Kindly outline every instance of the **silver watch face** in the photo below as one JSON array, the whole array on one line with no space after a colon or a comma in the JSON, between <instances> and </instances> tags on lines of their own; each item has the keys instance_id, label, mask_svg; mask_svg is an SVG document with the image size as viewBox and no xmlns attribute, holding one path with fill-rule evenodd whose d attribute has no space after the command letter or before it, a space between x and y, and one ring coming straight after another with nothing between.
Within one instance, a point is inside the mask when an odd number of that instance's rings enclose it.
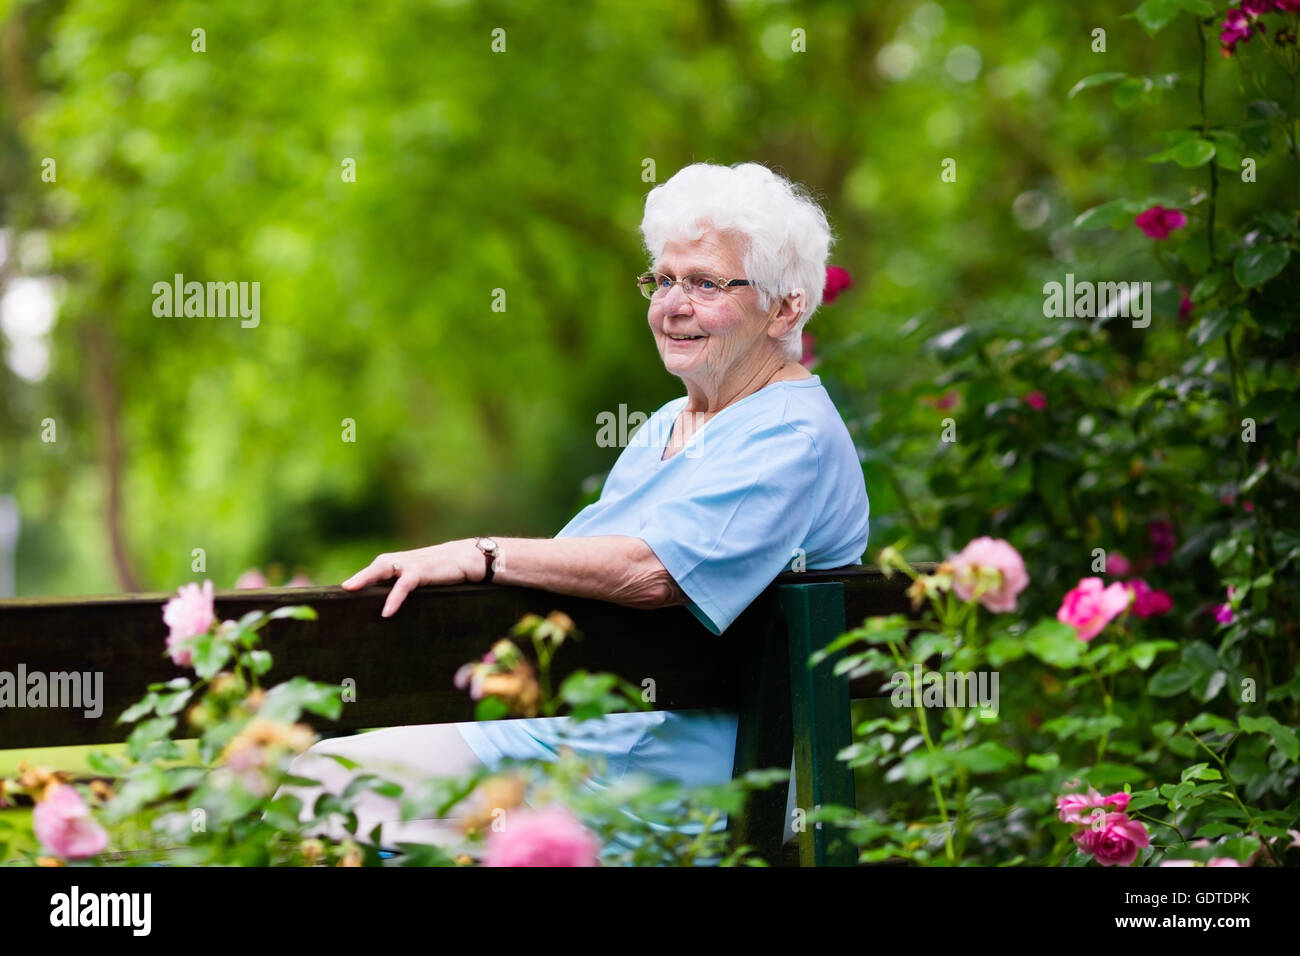
<instances>
[{"instance_id":1,"label":"silver watch face","mask_svg":"<svg viewBox=\"0 0 1300 956\"><path fill-rule=\"evenodd\" d=\"M491 538L482 537L478 541L479 548L486 553L495 555L498 549L498 544Z\"/></svg>"}]
</instances>

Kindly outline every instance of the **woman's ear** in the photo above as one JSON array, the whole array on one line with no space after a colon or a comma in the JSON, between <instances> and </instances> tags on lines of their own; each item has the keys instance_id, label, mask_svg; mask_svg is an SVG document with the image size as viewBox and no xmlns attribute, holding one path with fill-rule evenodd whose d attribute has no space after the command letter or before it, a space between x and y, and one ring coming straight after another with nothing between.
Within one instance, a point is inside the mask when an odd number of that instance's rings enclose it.
<instances>
[{"instance_id":1,"label":"woman's ear","mask_svg":"<svg viewBox=\"0 0 1300 956\"><path fill-rule=\"evenodd\" d=\"M773 338L779 338L793 328L806 309L807 301L805 290L801 288L796 288L779 301L775 310L769 319L769 332Z\"/></svg>"}]
</instances>

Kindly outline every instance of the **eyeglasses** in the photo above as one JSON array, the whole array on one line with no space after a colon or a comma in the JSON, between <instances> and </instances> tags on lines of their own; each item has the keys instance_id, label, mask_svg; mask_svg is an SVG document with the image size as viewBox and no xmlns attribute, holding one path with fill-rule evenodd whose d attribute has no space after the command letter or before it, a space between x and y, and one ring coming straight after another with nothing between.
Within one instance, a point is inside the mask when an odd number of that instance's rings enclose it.
<instances>
[{"instance_id":1,"label":"eyeglasses","mask_svg":"<svg viewBox=\"0 0 1300 956\"><path fill-rule=\"evenodd\" d=\"M710 302L730 293L730 288L753 285L750 281L745 279L728 280L708 273L696 273L675 280L659 272L647 272L637 277L637 285L647 299L661 298L673 286L680 283L685 294L695 302Z\"/></svg>"}]
</instances>

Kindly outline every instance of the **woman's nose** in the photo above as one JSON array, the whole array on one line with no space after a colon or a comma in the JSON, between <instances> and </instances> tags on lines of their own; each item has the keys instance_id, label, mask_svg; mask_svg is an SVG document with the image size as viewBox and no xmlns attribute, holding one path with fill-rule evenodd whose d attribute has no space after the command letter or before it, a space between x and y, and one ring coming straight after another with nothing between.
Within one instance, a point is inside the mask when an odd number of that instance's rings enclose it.
<instances>
[{"instance_id":1,"label":"woman's nose","mask_svg":"<svg viewBox=\"0 0 1300 956\"><path fill-rule=\"evenodd\" d=\"M693 304L689 297L684 292L680 283L674 285L665 292L661 300L660 305L664 315L669 316L681 314L689 314Z\"/></svg>"}]
</instances>

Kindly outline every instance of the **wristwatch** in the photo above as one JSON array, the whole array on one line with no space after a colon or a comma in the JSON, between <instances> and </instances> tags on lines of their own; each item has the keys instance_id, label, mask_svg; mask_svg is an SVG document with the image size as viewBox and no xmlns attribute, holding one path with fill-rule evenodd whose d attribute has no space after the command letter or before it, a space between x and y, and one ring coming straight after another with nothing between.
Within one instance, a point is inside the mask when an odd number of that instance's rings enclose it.
<instances>
[{"instance_id":1,"label":"wristwatch","mask_svg":"<svg viewBox=\"0 0 1300 956\"><path fill-rule=\"evenodd\" d=\"M499 553L499 546L495 540L487 537L479 537L474 540L475 545L485 556L486 571L481 583L488 583L492 581L494 573L494 561Z\"/></svg>"}]
</instances>

